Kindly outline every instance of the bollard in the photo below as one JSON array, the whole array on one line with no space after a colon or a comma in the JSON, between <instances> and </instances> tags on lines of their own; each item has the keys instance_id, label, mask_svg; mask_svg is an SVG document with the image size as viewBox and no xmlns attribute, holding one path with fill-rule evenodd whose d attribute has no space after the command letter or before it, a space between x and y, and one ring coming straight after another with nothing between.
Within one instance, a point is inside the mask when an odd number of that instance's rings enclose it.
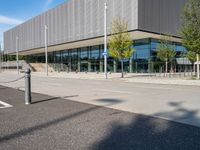
<instances>
[{"instance_id":1,"label":"bollard","mask_svg":"<svg viewBox=\"0 0 200 150\"><path fill-rule=\"evenodd\" d=\"M31 104L31 70L30 69L26 69L25 72L25 103L26 105Z\"/></svg>"}]
</instances>

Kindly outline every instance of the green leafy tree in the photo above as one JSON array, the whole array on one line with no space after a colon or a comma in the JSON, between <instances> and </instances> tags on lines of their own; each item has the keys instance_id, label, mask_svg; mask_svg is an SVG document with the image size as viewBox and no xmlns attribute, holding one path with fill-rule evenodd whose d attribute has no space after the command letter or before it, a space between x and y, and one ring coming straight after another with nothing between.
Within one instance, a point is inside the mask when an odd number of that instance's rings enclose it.
<instances>
[{"instance_id":1,"label":"green leafy tree","mask_svg":"<svg viewBox=\"0 0 200 150\"><path fill-rule=\"evenodd\" d=\"M188 51L187 56L187 57L192 63L196 62L196 54L193 52L192 51Z\"/></svg>"},{"instance_id":2,"label":"green leafy tree","mask_svg":"<svg viewBox=\"0 0 200 150\"><path fill-rule=\"evenodd\" d=\"M125 59L130 59L134 52L133 45L133 41L129 32L128 31L128 22L125 21L119 18L112 22L111 35L110 39L109 40L109 55L115 59L121 61L121 75L122 79L124 77L123 70L123 63Z\"/></svg>"},{"instance_id":3,"label":"green leafy tree","mask_svg":"<svg viewBox=\"0 0 200 150\"><path fill-rule=\"evenodd\" d=\"M182 22L181 35L183 39L182 41L184 46L190 51L191 51L196 54L197 60L197 76L198 80L200 78L199 67L199 63L200 45L200 0L189 0L186 4L184 8L182 18Z\"/></svg>"},{"instance_id":4,"label":"green leafy tree","mask_svg":"<svg viewBox=\"0 0 200 150\"><path fill-rule=\"evenodd\" d=\"M165 71L167 74L168 70L168 62L171 61L172 61L172 60L176 55L175 47L171 41L171 37L167 35L168 36L163 36L160 41L160 43L157 49L157 56L160 60L165 61Z\"/></svg>"},{"instance_id":5,"label":"green leafy tree","mask_svg":"<svg viewBox=\"0 0 200 150\"><path fill-rule=\"evenodd\" d=\"M194 63L197 61L195 52L191 51L189 51L188 50L187 57L190 61L190 63L191 61L193 65L193 69L195 72L195 67Z\"/></svg>"}]
</instances>

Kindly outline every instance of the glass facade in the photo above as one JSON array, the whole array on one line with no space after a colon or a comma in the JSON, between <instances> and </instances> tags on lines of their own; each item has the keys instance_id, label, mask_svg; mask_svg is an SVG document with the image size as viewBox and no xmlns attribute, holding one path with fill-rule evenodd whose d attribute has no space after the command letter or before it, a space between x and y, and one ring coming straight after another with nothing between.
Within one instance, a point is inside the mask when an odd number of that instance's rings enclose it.
<instances>
[{"instance_id":1,"label":"glass facade","mask_svg":"<svg viewBox=\"0 0 200 150\"><path fill-rule=\"evenodd\" d=\"M102 56L103 50L103 45L98 45L94 46L91 46L73 49L56 51L57 52L48 52L48 59L49 63L54 69L58 71L77 72L103 72L104 63L103 54ZM143 39L141 40L134 41L134 46L135 52L132 57L128 60L124 60L124 71L129 72L142 73L161 72L164 64L164 63L160 61L157 57L157 49L159 44L159 40L153 39ZM115 60L112 57L108 57L108 71L113 72L121 72L121 66L119 61ZM26 58L28 62L38 62L45 63L45 58L44 54L38 54L36 55L30 55ZM177 54L177 58L181 57L186 54L187 50L179 43L173 43L175 46ZM174 61L174 67L176 67L176 63Z\"/></svg>"}]
</instances>

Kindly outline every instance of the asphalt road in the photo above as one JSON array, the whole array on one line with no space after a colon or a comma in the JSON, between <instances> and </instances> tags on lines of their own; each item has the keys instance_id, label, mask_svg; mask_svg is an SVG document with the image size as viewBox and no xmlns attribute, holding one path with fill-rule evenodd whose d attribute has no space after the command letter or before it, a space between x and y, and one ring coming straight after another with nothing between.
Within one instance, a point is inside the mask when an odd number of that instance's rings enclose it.
<instances>
[{"instance_id":1,"label":"asphalt road","mask_svg":"<svg viewBox=\"0 0 200 150\"><path fill-rule=\"evenodd\" d=\"M64 99L70 97L71 100L77 101L90 104L107 107L129 112L147 115L158 117L178 122L196 126L200 127L200 87L198 86L169 85L152 84L136 83L129 83L117 80L118 79L110 80L95 80L60 78L56 78L40 76L33 74L32 77L32 91L34 92L52 96L53 97L63 97ZM7 81L15 79L20 77L16 75L16 72L6 73L7 72L0 74L0 81ZM12 87L18 89L24 89L24 79L16 82L5 84L1 84L3 85ZM118 102L110 104L105 101L99 101L99 99L109 99Z\"/></svg>"},{"instance_id":2,"label":"asphalt road","mask_svg":"<svg viewBox=\"0 0 200 150\"><path fill-rule=\"evenodd\" d=\"M0 86L0 100L14 106L9 108L0 108L0 150L36 150L40 149L45 150L82 150L86 149L99 150L156 150L200 150L200 128L193 126L148 116L131 113L103 107L77 102L69 100L74 97L72 95L64 98L45 96L47 95L35 94L33 92L33 105L24 106L24 93L18 90ZM99 102L107 103L107 105L111 105L121 102L116 99L98 99Z\"/></svg>"}]
</instances>

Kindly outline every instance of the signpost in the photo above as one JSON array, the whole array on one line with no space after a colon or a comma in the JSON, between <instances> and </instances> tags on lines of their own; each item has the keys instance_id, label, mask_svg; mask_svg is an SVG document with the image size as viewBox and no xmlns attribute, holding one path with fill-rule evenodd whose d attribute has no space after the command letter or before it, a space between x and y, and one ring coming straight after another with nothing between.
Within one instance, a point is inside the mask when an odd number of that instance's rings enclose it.
<instances>
[{"instance_id":1,"label":"signpost","mask_svg":"<svg viewBox=\"0 0 200 150\"><path fill-rule=\"evenodd\" d=\"M103 56L107 56L107 52L103 52L102 54Z\"/></svg>"}]
</instances>

